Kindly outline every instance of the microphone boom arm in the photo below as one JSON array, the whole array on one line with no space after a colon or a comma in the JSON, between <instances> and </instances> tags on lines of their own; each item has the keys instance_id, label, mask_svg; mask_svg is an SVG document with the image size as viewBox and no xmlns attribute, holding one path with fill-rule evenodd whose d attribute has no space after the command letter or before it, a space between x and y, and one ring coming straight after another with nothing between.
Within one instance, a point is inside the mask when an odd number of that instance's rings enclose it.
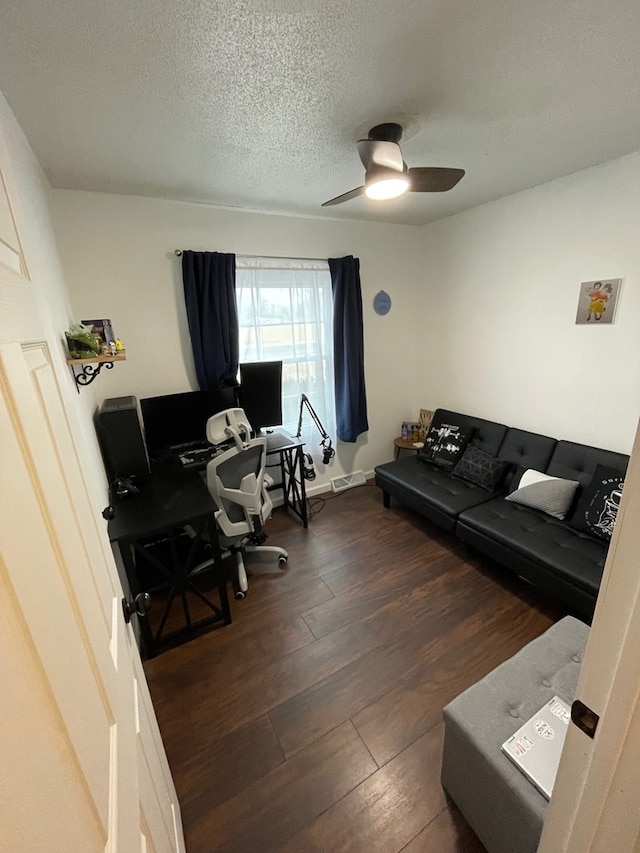
<instances>
[{"instance_id":1,"label":"microphone boom arm","mask_svg":"<svg viewBox=\"0 0 640 853\"><path fill-rule=\"evenodd\" d=\"M296 437L300 438L302 428L303 410L305 405L316 426L322 437L321 445L323 449L323 461L326 465L335 453L329 436L312 406L307 396L303 393L301 396L298 423Z\"/></svg>"}]
</instances>

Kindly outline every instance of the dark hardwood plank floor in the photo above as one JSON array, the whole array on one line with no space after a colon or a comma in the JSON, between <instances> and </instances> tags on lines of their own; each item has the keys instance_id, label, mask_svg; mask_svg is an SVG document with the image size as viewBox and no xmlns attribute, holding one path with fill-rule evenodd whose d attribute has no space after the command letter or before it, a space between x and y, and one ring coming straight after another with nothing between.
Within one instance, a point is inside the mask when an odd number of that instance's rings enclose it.
<instances>
[{"instance_id":1,"label":"dark hardwood plank floor","mask_svg":"<svg viewBox=\"0 0 640 853\"><path fill-rule=\"evenodd\" d=\"M289 567L279 571L268 557L249 555L250 583L248 599L233 603L233 622L145 662L145 669L181 805L188 853L223 851L349 851L356 853L481 853L482 847L439 784L443 706L565 614L531 587L503 572L447 534L395 503L385 511L379 490L370 484L310 502L315 511L306 531L282 510L276 510L266 529L272 542L289 549Z\"/></svg>"}]
</instances>

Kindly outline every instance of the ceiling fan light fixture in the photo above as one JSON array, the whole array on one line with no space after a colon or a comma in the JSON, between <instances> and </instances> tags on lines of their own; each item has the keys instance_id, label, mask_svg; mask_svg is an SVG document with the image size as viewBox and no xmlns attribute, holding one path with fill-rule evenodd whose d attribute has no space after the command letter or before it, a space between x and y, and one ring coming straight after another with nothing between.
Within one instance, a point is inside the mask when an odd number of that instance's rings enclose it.
<instances>
[{"instance_id":1,"label":"ceiling fan light fixture","mask_svg":"<svg viewBox=\"0 0 640 853\"><path fill-rule=\"evenodd\" d=\"M404 175L392 178L381 178L373 182L367 183L365 193L368 198L379 200L384 200L398 197L407 191L409 187L409 181Z\"/></svg>"},{"instance_id":2,"label":"ceiling fan light fixture","mask_svg":"<svg viewBox=\"0 0 640 853\"><path fill-rule=\"evenodd\" d=\"M374 164L369 167L366 173L365 180L365 195L369 198L377 200L384 200L398 197L404 193L409 189L409 182L408 175L404 171L384 165Z\"/></svg>"}]
</instances>

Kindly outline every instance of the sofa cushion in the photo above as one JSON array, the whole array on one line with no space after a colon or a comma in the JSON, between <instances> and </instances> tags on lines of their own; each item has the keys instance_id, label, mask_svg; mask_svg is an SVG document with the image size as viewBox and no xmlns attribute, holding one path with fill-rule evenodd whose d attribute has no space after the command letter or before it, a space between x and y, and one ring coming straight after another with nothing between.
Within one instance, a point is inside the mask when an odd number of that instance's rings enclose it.
<instances>
[{"instance_id":1,"label":"sofa cushion","mask_svg":"<svg viewBox=\"0 0 640 853\"><path fill-rule=\"evenodd\" d=\"M624 484L625 475L611 468L599 465L589 485L585 487L572 516L571 525L575 528L594 535L606 542L610 541L617 516Z\"/></svg>"},{"instance_id":2,"label":"sofa cushion","mask_svg":"<svg viewBox=\"0 0 640 853\"><path fill-rule=\"evenodd\" d=\"M540 510L558 519L564 519L579 485L577 481L553 477L532 469L525 470L513 485L517 487L504 499L532 508Z\"/></svg>"},{"instance_id":3,"label":"sofa cushion","mask_svg":"<svg viewBox=\"0 0 640 853\"><path fill-rule=\"evenodd\" d=\"M448 472L417 460L416 456L406 456L398 460L377 466L375 470L376 484L386 492L396 497L452 532L455 523L455 519L461 511L490 499L490 495L473 484L453 478Z\"/></svg>"},{"instance_id":4,"label":"sofa cushion","mask_svg":"<svg viewBox=\"0 0 640 853\"><path fill-rule=\"evenodd\" d=\"M551 437L515 428L508 428L501 444L497 455L513 464L515 474L516 466L521 466L522 469L533 469L545 472L557 443L556 439ZM512 477L508 476L506 480L507 488L512 484Z\"/></svg>"},{"instance_id":5,"label":"sofa cushion","mask_svg":"<svg viewBox=\"0 0 640 853\"><path fill-rule=\"evenodd\" d=\"M605 544L572 528L566 523L544 513L523 507L500 497L464 511L458 516L458 531L464 541L470 541L475 537L466 535L459 528L462 526L523 555L534 563L544 566L592 595L597 595L603 572L607 551Z\"/></svg>"},{"instance_id":6,"label":"sofa cushion","mask_svg":"<svg viewBox=\"0 0 640 853\"><path fill-rule=\"evenodd\" d=\"M629 460L628 455L594 447L567 441L558 441L548 466L545 470L547 474L568 479L578 480L582 486L588 485L592 479L598 465L603 465L625 474Z\"/></svg>"},{"instance_id":7,"label":"sofa cushion","mask_svg":"<svg viewBox=\"0 0 640 853\"><path fill-rule=\"evenodd\" d=\"M507 471L510 469L511 465L508 461L489 454L478 447L468 446L452 471L452 476L472 483L489 492L494 492L501 484Z\"/></svg>"}]
</instances>

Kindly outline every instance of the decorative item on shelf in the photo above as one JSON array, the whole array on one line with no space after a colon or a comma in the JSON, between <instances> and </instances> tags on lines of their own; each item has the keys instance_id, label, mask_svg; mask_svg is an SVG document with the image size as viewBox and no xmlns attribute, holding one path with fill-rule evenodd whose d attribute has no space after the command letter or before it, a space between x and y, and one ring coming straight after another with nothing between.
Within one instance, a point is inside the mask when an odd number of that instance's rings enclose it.
<instances>
[{"instance_id":1,"label":"decorative item on shelf","mask_svg":"<svg viewBox=\"0 0 640 853\"><path fill-rule=\"evenodd\" d=\"M114 361L126 361L126 354L123 343L114 336L110 320L101 320L87 320L71 325L69 331L65 332L69 356L66 363L71 366L78 393L81 386L90 385L99 374L103 366L112 370Z\"/></svg>"},{"instance_id":2,"label":"decorative item on shelf","mask_svg":"<svg viewBox=\"0 0 640 853\"><path fill-rule=\"evenodd\" d=\"M82 324L90 329L92 333L96 336L100 343L101 349L100 354L104 356L112 356L116 354L116 350L115 339L112 328L110 319L91 319L89 320L83 320Z\"/></svg>"},{"instance_id":3,"label":"decorative item on shelf","mask_svg":"<svg viewBox=\"0 0 640 853\"><path fill-rule=\"evenodd\" d=\"M101 351L101 342L97 335L93 333L92 329L83 323L71 324L69 331L65 333L70 356L73 359L81 359L95 357L99 356Z\"/></svg>"}]
</instances>

